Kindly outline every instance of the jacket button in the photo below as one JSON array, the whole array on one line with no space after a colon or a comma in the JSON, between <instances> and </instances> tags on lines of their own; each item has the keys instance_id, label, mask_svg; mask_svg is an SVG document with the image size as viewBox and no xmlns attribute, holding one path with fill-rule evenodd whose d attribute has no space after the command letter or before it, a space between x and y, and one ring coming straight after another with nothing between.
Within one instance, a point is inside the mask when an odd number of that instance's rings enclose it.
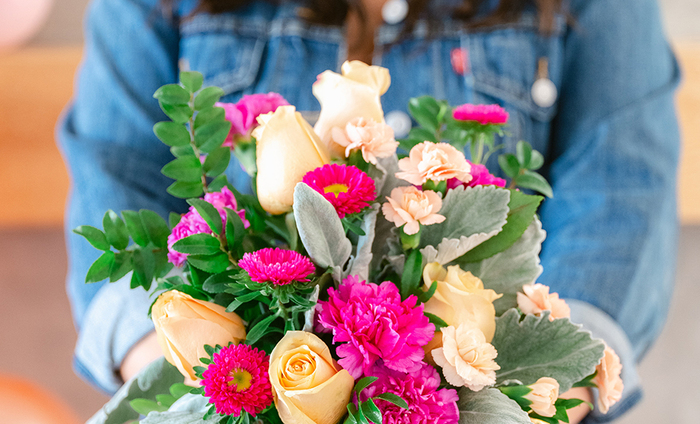
<instances>
[{"instance_id":1,"label":"jacket button","mask_svg":"<svg viewBox=\"0 0 700 424\"><path fill-rule=\"evenodd\" d=\"M549 78L539 78L534 83L531 90L531 96L535 104L543 108L551 107L555 102L558 96L557 89L554 83Z\"/></svg>"},{"instance_id":2,"label":"jacket button","mask_svg":"<svg viewBox=\"0 0 700 424\"><path fill-rule=\"evenodd\" d=\"M403 21L406 17L408 13L409 6L406 0L388 0L383 6L381 11L384 22L391 25L397 24Z\"/></svg>"},{"instance_id":3,"label":"jacket button","mask_svg":"<svg viewBox=\"0 0 700 424\"><path fill-rule=\"evenodd\" d=\"M396 139L403 138L407 136L412 126L411 119L407 113L400 111L396 110L388 113L385 117L386 124L392 128Z\"/></svg>"}]
</instances>

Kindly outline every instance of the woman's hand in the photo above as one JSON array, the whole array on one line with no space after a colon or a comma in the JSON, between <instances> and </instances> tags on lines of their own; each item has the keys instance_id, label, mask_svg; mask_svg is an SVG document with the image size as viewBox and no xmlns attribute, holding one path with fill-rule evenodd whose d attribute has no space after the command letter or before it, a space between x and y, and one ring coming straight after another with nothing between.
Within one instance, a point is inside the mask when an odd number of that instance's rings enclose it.
<instances>
[{"instance_id":1,"label":"woman's hand","mask_svg":"<svg viewBox=\"0 0 700 424\"><path fill-rule=\"evenodd\" d=\"M127 381L140 372L146 366L159 357L163 356L162 351L158 343L156 333L151 332L132 347L125 357L120 368L120 372L123 380Z\"/></svg>"},{"instance_id":2,"label":"woman's hand","mask_svg":"<svg viewBox=\"0 0 700 424\"><path fill-rule=\"evenodd\" d=\"M582 387L577 388L573 388L559 396L562 398L577 398L592 403L593 399L590 389ZM570 424L576 424L582 421L590 411L590 409L587 404L582 404L567 411L569 418Z\"/></svg>"}]
</instances>

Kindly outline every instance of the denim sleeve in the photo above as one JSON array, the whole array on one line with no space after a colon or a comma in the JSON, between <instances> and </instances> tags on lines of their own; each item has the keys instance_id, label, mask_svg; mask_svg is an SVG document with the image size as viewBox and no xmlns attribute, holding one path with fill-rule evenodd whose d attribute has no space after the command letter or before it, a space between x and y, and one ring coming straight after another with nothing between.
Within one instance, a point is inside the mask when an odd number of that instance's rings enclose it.
<instances>
[{"instance_id":1,"label":"denim sleeve","mask_svg":"<svg viewBox=\"0 0 700 424\"><path fill-rule=\"evenodd\" d=\"M673 286L678 227L676 212L676 173L679 150L679 135L674 106L674 93L680 78L678 65L662 31L657 4L654 0L595 0L575 2L572 12L575 25L566 38L564 71L558 116L554 122L549 173L555 198L545 201L540 215L548 234L541 256L545 271L539 281L549 286L564 298L577 299L586 305L576 308L610 346L630 346L618 351L629 375L635 375L633 368L660 332L667 313ZM588 417L593 422L609 421L634 404L640 398L635 376L630 378L621 402L606 416Z\"/></svg>"},{"instance_id":2,"label":"denim sleeve","mask_svg":"<svg viewBox=\"0 0 700 424\"><path fill-rule=\"evenodd\" d=\"M58 129L59 142L72 179L66 219L66 236L69 261L67 288L79 337L74 360L76 370L90 382L108 393L114 393L121 382L118 373L119 366L129 348L152 329L142 305L147 301L145 292L132 296L122 296L120 291L128 291L128 281L119 281L105 293L105 283L85 284L84 279L90 264L99 256L99 252L70 230L79 225L101 226L102 216L108 208L117 211L147 209L153 210L165 217L170 210L183 210L181 202L166 194L166 188L171 181L158 172L170 159L169 150L154 137L152 127L155 122L166 119L152 95L159 86L177 81L178 30L156 10L158 0L93 0L88 9L86 19L86 37L84 57L77 79L75 96L63 116ZM118 337L95 337L117 333Z\"/></svg>"}]
</instances>

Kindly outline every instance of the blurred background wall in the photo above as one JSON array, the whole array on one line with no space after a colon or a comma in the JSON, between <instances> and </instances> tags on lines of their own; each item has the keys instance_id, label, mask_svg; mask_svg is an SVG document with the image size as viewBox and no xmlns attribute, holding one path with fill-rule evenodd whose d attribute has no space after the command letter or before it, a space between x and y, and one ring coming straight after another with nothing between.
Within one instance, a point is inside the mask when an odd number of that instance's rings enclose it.
<instances>
[{"instance_id":1,"label":"blurred background wall","mask_svg":"<svg viewBox=\"0 0 700 424\"><path fill-rule=\"evenodd\" d=\"M0 0L0 14L4 3L25 2L36 10L36 32L19 48L0 50L0 199L4 200L0 209L0 362L0 383L10 375L21 376L36 385L29 388L53 400L45 405L64 404L66 411L62 422L83 422L107 400L73 374L70 365L75 336L64 288L66 262L62 224L64 204L69 186L68 176L54 142L54 124L72 94L74 74L81 58L82 18L88 0ZM696 424L699 420L694 401L700 397L700 371L695 363L700 354L700 324L694 314L695 302L700 299L700 166L700 13L700 0L660 0L668 32L682 65L685 78L678 97L684 145L679 187L680 216L683 224L678 273L678 282L671 313L665 331L642 365L641 372L646 388L646 400L620 422L624 424L640 424L664 422ZM0 15L0 38L8 19Z\"/></svg>"}]
</instances>

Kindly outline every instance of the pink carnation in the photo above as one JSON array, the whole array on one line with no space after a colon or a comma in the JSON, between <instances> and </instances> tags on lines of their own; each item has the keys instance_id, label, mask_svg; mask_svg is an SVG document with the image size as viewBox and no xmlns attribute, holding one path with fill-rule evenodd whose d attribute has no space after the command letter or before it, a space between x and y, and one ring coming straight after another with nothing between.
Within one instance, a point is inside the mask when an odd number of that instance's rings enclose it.
<instances>
[{"instance_id":1,"label":"pink carnation","mask_svg":"<svg viewBox=\"0 0 700 424\"><path fill-rule=\"evenodd\" d=\"M209 403L214 404L217 413L239 417L243 409L254 417L273 403L273 395L268 373L269 363L269 357L262 351L247 345L240 344L225 347L213 355L213 361L202 374L203 378L201 382L205 394L209 399Z\"/></svg>"},{"instance_id":2,"label":"pink carnation","mask_svg":"<svg viewBox=\"0 0 700 424\"><path fill-rule=\"evenodd\" d=\"M235 143L235 138L240 137L245 138L249 137L256 122L256 118L260 115L275 111L277 107L290 104L279 94L273 92L265 94L244 95L237 103L223 103L219 102L214 105L224 108L226 120L232 122L232 128L226 140L224 141L223 146L233 147Z\"/></svg>"},{"instance_id":3,"label":"pink carnation","mask_svg":"<svg viewBox=\"0 0 700 424\"><path fill-rule=\"evenodd\" d=\"M331 203L341 219L348 214L354 214L369 206L369 202L375 201L375 181L357 167L340 164L327 164L305 174L302 181L321 194Z\"/></svg>"},{"instance_id":4,"label":"pink carnation","mask_svg":"<svg viewBox=\"0 0 700 424\"><path fill-rule=\"evenodd\" d=\"M438 372L428 364L422 363L419 368L412 372L408 373L397 372L380 365L374 367L368 375L375 376L379 379L362 392L361 398L362 402L369 398L384 393L392 393L404 399L408 403L409 409L404 409L384 400L375 400L376 404L382 413L383 422L389 424L437 423L444 424L459 423L459 413L457 402L459 398L456 389L438 389L441 382Z\"/></svg>"},{"instance_id":5,"label":"pink carnation","mask_svg":"<svg viewBox=\"0 0 700 424\"><path fill-rule=\"evenodd\" d=\"M175 251L172 247L178 240L196 234L205 233L214 234L208 225L194 207L190 207L189 211L183 215L179 223L173 229L171 233L168 237L168 260L176 266L182 266L186 260L187 254L182 253ZM246 229L250 225L245 216L245 209L237 210L237 204L234 195L227 187L223 187L221 191L205 194L204 200L210 203L216 208L220 215L224 226L226 221L226 212L224 208L228 208L236 211L241 218Z\"/></svg>"},{"instance_id":6,"label":"pink carnation","mask_svg":"<svg viewBox=\"0 0 700 424\"><path fill-rule=\"evenodd\" d=\"M492 175L484 165L480 164L474 164L468 160L467 161L470 165L471 169L470 173L472 178L469 183L465 183L455 178L447 181L447 189L453 189L460 186L473 187L482 185L492 185L503 188L506 186L506 180Z\"/></svg>"},{"instance_id":7,"label":"pink carnation","mask_svg":"<svg viewBox=\"0 0 700 424\"><path fill-rule=\"evenodd\" d=\"M295 251L277 248L266 248L253 252L245 253L237 264L250 275L252 281L260 283L271 283L275 285L286 285L295 281L300 282L306 282L310 281L310 276L315 272L315 268L310 259Z\"/></svg>"},{"instance_id":8,"label":"pink carnation","mask_svg":"<svg viewBox=\"0 0 700 424\"><path fill-rule=\"evenodd\" d=\"M333 343L343 343L337 347L336 353L342 358L337 362L356 379L373 366L378 360L382 360L385 366L396 371L406 372L418 370L421 366L424 355L423 347L433 338L435 327L423 313L423 305L417 306L417 298L412 295L402 302L397 286L391 282L385 282L380 285L359 280L357 276L350 276L336 289L328 288L329 300L318 302L318 331L333 332Z\"/></svg>"},{"instance_id":9,"label":"pink carnation","mask_svg":"<svg viewBox=\"0 0 700 424\"><path fill-rule=\"evenodd\" d=\"M493 124L496 125L500 125L505 124L508 120L509 114L505 109L496 104L490 105L482 105L464 104L454 109L453 114L454 119L462 121L475 121L483 125Z\"/></svg>"}]
</instances>

